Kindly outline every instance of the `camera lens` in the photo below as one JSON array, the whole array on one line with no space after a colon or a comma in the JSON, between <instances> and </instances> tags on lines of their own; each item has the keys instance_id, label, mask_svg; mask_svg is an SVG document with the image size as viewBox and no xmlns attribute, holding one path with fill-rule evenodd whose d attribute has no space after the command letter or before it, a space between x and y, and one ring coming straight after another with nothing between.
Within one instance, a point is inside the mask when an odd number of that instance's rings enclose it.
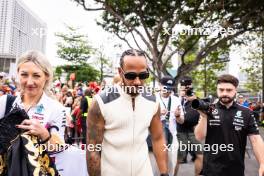
<instances>
[{"instance_id":1,"label":"camera lens","mask_svg":"<svg viewBox=\"0 0 264 176\"><path fill-rule=\"evenodd\" d=\"M193 91L191 89L187 89L186 94L188 96L192 96L193 95Z\"/></svg>"},{"instance_id":2,"label":"camera lens","mask_svg":"<svg viewBox=\"0 0 264 176\"><path fill-rule=\"evenodd\" d=\"M191 105L193 109L198 109L200 105L200 103L198 99L194 99L196 100L193 100Z\"/></svg>"},{"instance_id":3,"label":"camera lens","mask_svg":"<svg viewBox=\"0 0 264 176\"><path fill-rule=\"evenodd\" d=\"M196 99L194 100L193 100L191 105L193 109L204 111L208 111L210 108L210 104L202 100Z\"/></svg>"},{"instance_id":4,"label":"camera lens","mask_svg":"<svg viewBox=\"0 0 264 176\"><path fill-rule=\"evenodd\" d=\"M192 87L187 87L186 92L186 96L190 97L194 95L194 92Z\"/></svg>"}]
</instances>

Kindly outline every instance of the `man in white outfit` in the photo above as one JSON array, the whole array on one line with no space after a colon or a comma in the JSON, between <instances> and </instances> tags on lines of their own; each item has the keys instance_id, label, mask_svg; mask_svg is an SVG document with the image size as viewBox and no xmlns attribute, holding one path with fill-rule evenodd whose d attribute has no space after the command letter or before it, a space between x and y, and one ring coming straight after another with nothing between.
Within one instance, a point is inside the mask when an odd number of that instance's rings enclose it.
<instances>
[{"instance_id":1,"label":"man in white outfit","mask_svg":"<svg viewBox=\"0 0 264 176\"><path fill-rule=\"evenodd\" d=\"M160 93L157 94L158 101L160 102L161 112L161 120L163 124L164 128L170 129L169 130L169 131L172 137L172 141L171 144L167 144L166 150L168 151L168 168L169 172L168 172L170 176L174 174L177 159L177 155L179 144L178 145L176 126L176 120L179 124L184 122L184 115L180 100L179 98L173 95L173 90L175 87L175 80L170 76L164 76L160 81ZM153 169L154 175L159 175L159 172L157 168L156 162L157 161L153 160L154 156L152 152L150 152L151 163ZM167 136L167 141L169 137L170 136Z\"/></svg>"},{"instance_id":2,"label":"man in white outfit","mask_svg":"<svg viewBox=\"0 0 264 176\"><path fill-rule=\"evenodd\" d=\"M118 70L123 83L107 89L95 96L88 112L87 125L87 145L91 147L87 151L87 163L89 176L151 176L153 175L148 153L148 149L146 141L149 130L152 136L153 149L160 172L162 176L168 176L167 159L167 152L165 149L165 140L162 129L162 125L160 119L160 112L159 103L155 95L141 91L145 81L149 76L146 58L144 52L132 49L123 52L120 61L120 67Z\"/></svg>"}]
</instances>

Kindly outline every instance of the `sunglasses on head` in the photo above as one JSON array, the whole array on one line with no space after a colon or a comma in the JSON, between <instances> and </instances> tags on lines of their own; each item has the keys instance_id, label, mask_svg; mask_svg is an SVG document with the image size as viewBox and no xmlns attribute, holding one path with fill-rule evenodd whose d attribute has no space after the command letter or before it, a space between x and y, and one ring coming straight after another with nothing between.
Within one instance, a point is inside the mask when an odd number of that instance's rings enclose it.
<instances>
[{"instance_id":1,"label":"sunglasses on head","mask_svg":"<svg viewBox=\"0 0 264 176\"><path fill-rule=\"evenodd\" d=\"M144 80L148 78L149 76L149 72L147 71L142 72L138 73L134 72L124 72L124 71L121 67L122 73L123 71L124 77L128 80L134 80L138 77L140 80Z\"/></svg>"}]
</instances>

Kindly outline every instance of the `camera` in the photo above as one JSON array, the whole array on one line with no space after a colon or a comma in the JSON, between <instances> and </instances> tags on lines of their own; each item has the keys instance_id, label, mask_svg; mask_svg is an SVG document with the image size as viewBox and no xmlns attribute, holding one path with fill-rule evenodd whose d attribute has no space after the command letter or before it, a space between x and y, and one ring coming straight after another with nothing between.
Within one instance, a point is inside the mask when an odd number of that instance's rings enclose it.
<instances>
[{"instance_id":1,"label":"camera","mask_svg":"<svg viewBox=\"0 0 264 176\"><path fill-rule=\"evenodd\" d=\"M186 86L186 96L190 97L193 96L194 96L194 92L192 87L190 87Z\"/></svg>"},{"instance_id":2,"label":"camera","mask_svg":"<svg viewBox=\"0 0 264 176\"><path fill-rule=\"evenodd\" d=\"M183 87L185 88L181 90L185 92L185 96L190 97L194 96L195 95L194 90L191 86L192 85L187 85Z\"/></svg>"},{"instance_id":3,"label":"camera","mask_svg":"<svg viewBox=\"0 0 264 176\"><path fill-rule=\"evenodd\" d=\"M180 82L180 85L183 86L184 86L185 95L189 97L194 96L194 91L192 87L192 79L189 77L185 76Z\"/></svg>"},{"instance_id":4,"label":"camera","mask_svg":"<svg viewBox=\"0 0 264 176\"><path fill-rule=\"evenodd\" d=\"M193 109L200 110L206 113L210 113L212 112L214 108L214 104L211 103L211 99L210 98L207 98L203 99L194 99L191 104L191 106Z\"/></svg>"}]
</instances>

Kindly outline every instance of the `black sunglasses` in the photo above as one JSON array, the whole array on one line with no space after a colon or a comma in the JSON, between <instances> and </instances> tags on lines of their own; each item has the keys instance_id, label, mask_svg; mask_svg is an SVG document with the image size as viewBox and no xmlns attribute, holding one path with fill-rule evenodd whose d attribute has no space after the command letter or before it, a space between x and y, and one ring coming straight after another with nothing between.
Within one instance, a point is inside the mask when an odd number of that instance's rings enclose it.
<instances>
[{"instance_id":1,"label":"black sunglasses","mask_svg":"<svg viewBox=\"0 0 264 176\"><path fill-rule=\"evenodd\" d=\"M147 71L142 72L138 73L134 72L124 72L124 71L121 67L122 73L123 71L124 77L128 80L135 80L138 76L140 80L144 80L148 78L149 78L149 72Z\"/></svg>"}]
</instances>

